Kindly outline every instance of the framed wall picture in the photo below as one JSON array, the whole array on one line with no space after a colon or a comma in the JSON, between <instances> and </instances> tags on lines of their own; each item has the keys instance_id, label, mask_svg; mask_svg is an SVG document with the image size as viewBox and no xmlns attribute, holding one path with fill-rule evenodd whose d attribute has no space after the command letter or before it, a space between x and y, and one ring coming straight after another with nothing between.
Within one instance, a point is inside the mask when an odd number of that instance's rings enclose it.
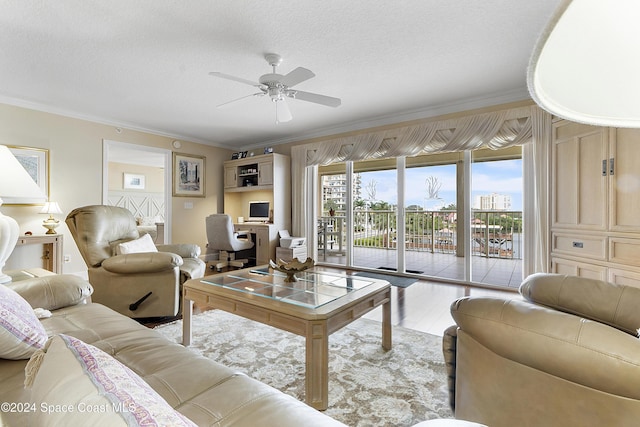
<instances>
[{"instance_id":1,"label":"framed wall picture","mask_svg":"<svg viewBox=\"0 0 640 427\"><path fill-rule=\"evenodd\" d=\"M21 204L43 204L48 200L49 194L49 150L45 149L7 145L7 147L25 169L46 196L40 199L22 199L13 201L9 198L4 199L4 205Z\"/></svg>"},{"instance_id":2,"label":"framed wall picture","mask_svg":"<svg viewBox=\"0 0 640 427\"><path fill-rule=\"evenodd\" d=\"M200 156L173 152L173 196L184 197L205 197L205 156Z\"/></svg>"},{"instance_id":3,"label":"framed wall picture","mask_svg":"<svg viewBox=\"0 0 640 427\"><path fill-rule=\"evenodd\" d=\"M145 175L127 173L123 173L123 189L136 189L145 190Z\"/></svg>"}]
</instances>

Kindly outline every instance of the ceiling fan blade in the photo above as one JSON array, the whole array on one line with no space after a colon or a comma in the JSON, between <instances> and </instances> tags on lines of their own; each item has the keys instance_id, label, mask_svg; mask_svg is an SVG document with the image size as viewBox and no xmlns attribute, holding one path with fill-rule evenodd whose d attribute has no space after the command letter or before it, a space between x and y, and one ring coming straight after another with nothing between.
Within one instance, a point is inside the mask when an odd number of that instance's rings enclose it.
<instances>
[{"instance_id":1,"label":"ceiling fan blade","mask_svg":"<svg viewBox=\"0 0 640 427\"><path fill-rule=\"evenodd\" d=\"M255 93L248 95L217 105L216 108L225 108L229 106L229 104L236 103L234 102L239 101L250 97L254 97L266 95L262 92L257 92L259 93Z\"/></svg>"},{"instance_id":2,"label":"ceiling fan blade","mask_svg":"<svg viewBox=\"0 0 640 427\"><path fill-rule=\"evenodd\" d=\"M287 122L292 120L292 116L289 107L284 99L279 99L281 100L274 101L276 105L276 123L280 123Z\"/></svg>"},{"instance_id":3,"label":"ceiling fan blade","mask_svg":"<svg viewBox=\"0 0 640 427\"><path fill-rule=\"evenodd\" d=\"M332 107L337 107L341 105L341 99L318 94L302 91L297 90L293 90L288 96L297 99L320 104Z\"/></svg>"},{"instance_id":4,"label":"ceiling fan blade","mask_svg":"<svg viewBox=\"0 0 640 427\"><path fill-rule=\"evenodd\" d=\"M252 81L242 78L226 74L219 72L210 72L209 75L234 81L246 84L253 86L259 87L263 86L260 83Z\"/></svg>"},{"instance_id":5,"label":"ceiling fan blade","mask_svg":"<svg viewBox=\"0 0 640 427\"><path fill-rule=\"evenodd\" d=\"M312 78L316 75L313 72L307 69L302 67L298 67L283 77L280 81L280 83L288 87L291 87L302 82Z\"/></svg>"}]
</instances>

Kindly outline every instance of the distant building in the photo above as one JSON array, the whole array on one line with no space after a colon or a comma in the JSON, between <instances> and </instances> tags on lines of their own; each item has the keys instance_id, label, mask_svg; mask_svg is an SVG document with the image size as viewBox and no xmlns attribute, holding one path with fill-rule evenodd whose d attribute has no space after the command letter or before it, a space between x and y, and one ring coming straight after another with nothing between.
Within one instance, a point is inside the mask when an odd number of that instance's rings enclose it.
<instances>
[{"instance_id":1,"label":"distant building","mask_svg":"<svg viewBox=\"0 0 640 427\"><path fill-rule=\"evenodd\" d=\"M346 197L347 183L345 174L338 174L334 175L322 175L322 206L325 206L325 203L330 200L334 202L337 207L336 210L342 212L346 211ZM355 173L353 176L353 200L361 199L361 177L360 173Z\"/></svg>"},{"instance_id":2,"label":"distant building","mask_svg":"<svg viewBox=\"0 0 640 427\"><path fill-rule=\"evenodd\" d=\"M511 197L508 195L499 194L495 193L492 193L488 195L479 195L474 198L473 209L480 210L511 210Z\"/></svg>"}]
</instances>

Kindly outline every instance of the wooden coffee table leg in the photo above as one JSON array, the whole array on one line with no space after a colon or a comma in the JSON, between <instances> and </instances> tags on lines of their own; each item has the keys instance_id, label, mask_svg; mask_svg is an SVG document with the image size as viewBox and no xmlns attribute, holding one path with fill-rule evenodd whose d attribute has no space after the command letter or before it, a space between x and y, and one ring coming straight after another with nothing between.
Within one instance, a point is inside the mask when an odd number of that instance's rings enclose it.
<instances>
[{"instance_id":1,"label":"wooden coffee table leg","mask_svg":"<svg viewBox=\"0 0 640 427\"><path fill-rule=\"evenodd\" d=\"M328 406L328 334L326 322L311 322L308 327L306 339L306 370L305 393L305 399L308 404L318 410L326 410Z\"/></svg>"},{"instance_id":2,"label":"wooden coffee table leg","mask_svg":"<svg viewBox=\"0 0 640 427\"><path fill-rule=\"evenodd\" d=\"M183 298L183 335L182 344L185 346L189 346L192 338L191 329L192 321L193 301Z\"/></svg>"},{"instance_id":3,"label":"wooden coffee table leg","mask_svg":"<svg viewBox=\"0 0 640 427\"><path fill-rule=\"evenodd\" d=\"M392 346L392 335L391 312L391 303L389 297L389 301L383 304L382 309L382 347L386 350L390 350Z\"/></svg>"}]
</instances>

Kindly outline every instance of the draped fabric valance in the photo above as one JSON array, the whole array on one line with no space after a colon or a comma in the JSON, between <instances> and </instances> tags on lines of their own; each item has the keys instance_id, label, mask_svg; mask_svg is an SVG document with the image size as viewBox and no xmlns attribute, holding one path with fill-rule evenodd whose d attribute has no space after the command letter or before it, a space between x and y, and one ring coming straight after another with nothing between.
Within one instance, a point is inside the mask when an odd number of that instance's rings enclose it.
<instances>
[{"instance_id":1,"label":"draped fabric valance","mask_svg":"<svg viewBox=\"0 0 640 427\"><path fill-rule=\"evenodd\" d=\"M423 154L475 150L481 148L500 149L515 145L522 145L532 140L532 127L531 116L533 107L518 108L467 116L459 118L439 121L331 139L319 142L293 147L294 150L305 150L305 166L322 165L339 162L403 156L412 156Z\"/></svg>"}]
</instances>

